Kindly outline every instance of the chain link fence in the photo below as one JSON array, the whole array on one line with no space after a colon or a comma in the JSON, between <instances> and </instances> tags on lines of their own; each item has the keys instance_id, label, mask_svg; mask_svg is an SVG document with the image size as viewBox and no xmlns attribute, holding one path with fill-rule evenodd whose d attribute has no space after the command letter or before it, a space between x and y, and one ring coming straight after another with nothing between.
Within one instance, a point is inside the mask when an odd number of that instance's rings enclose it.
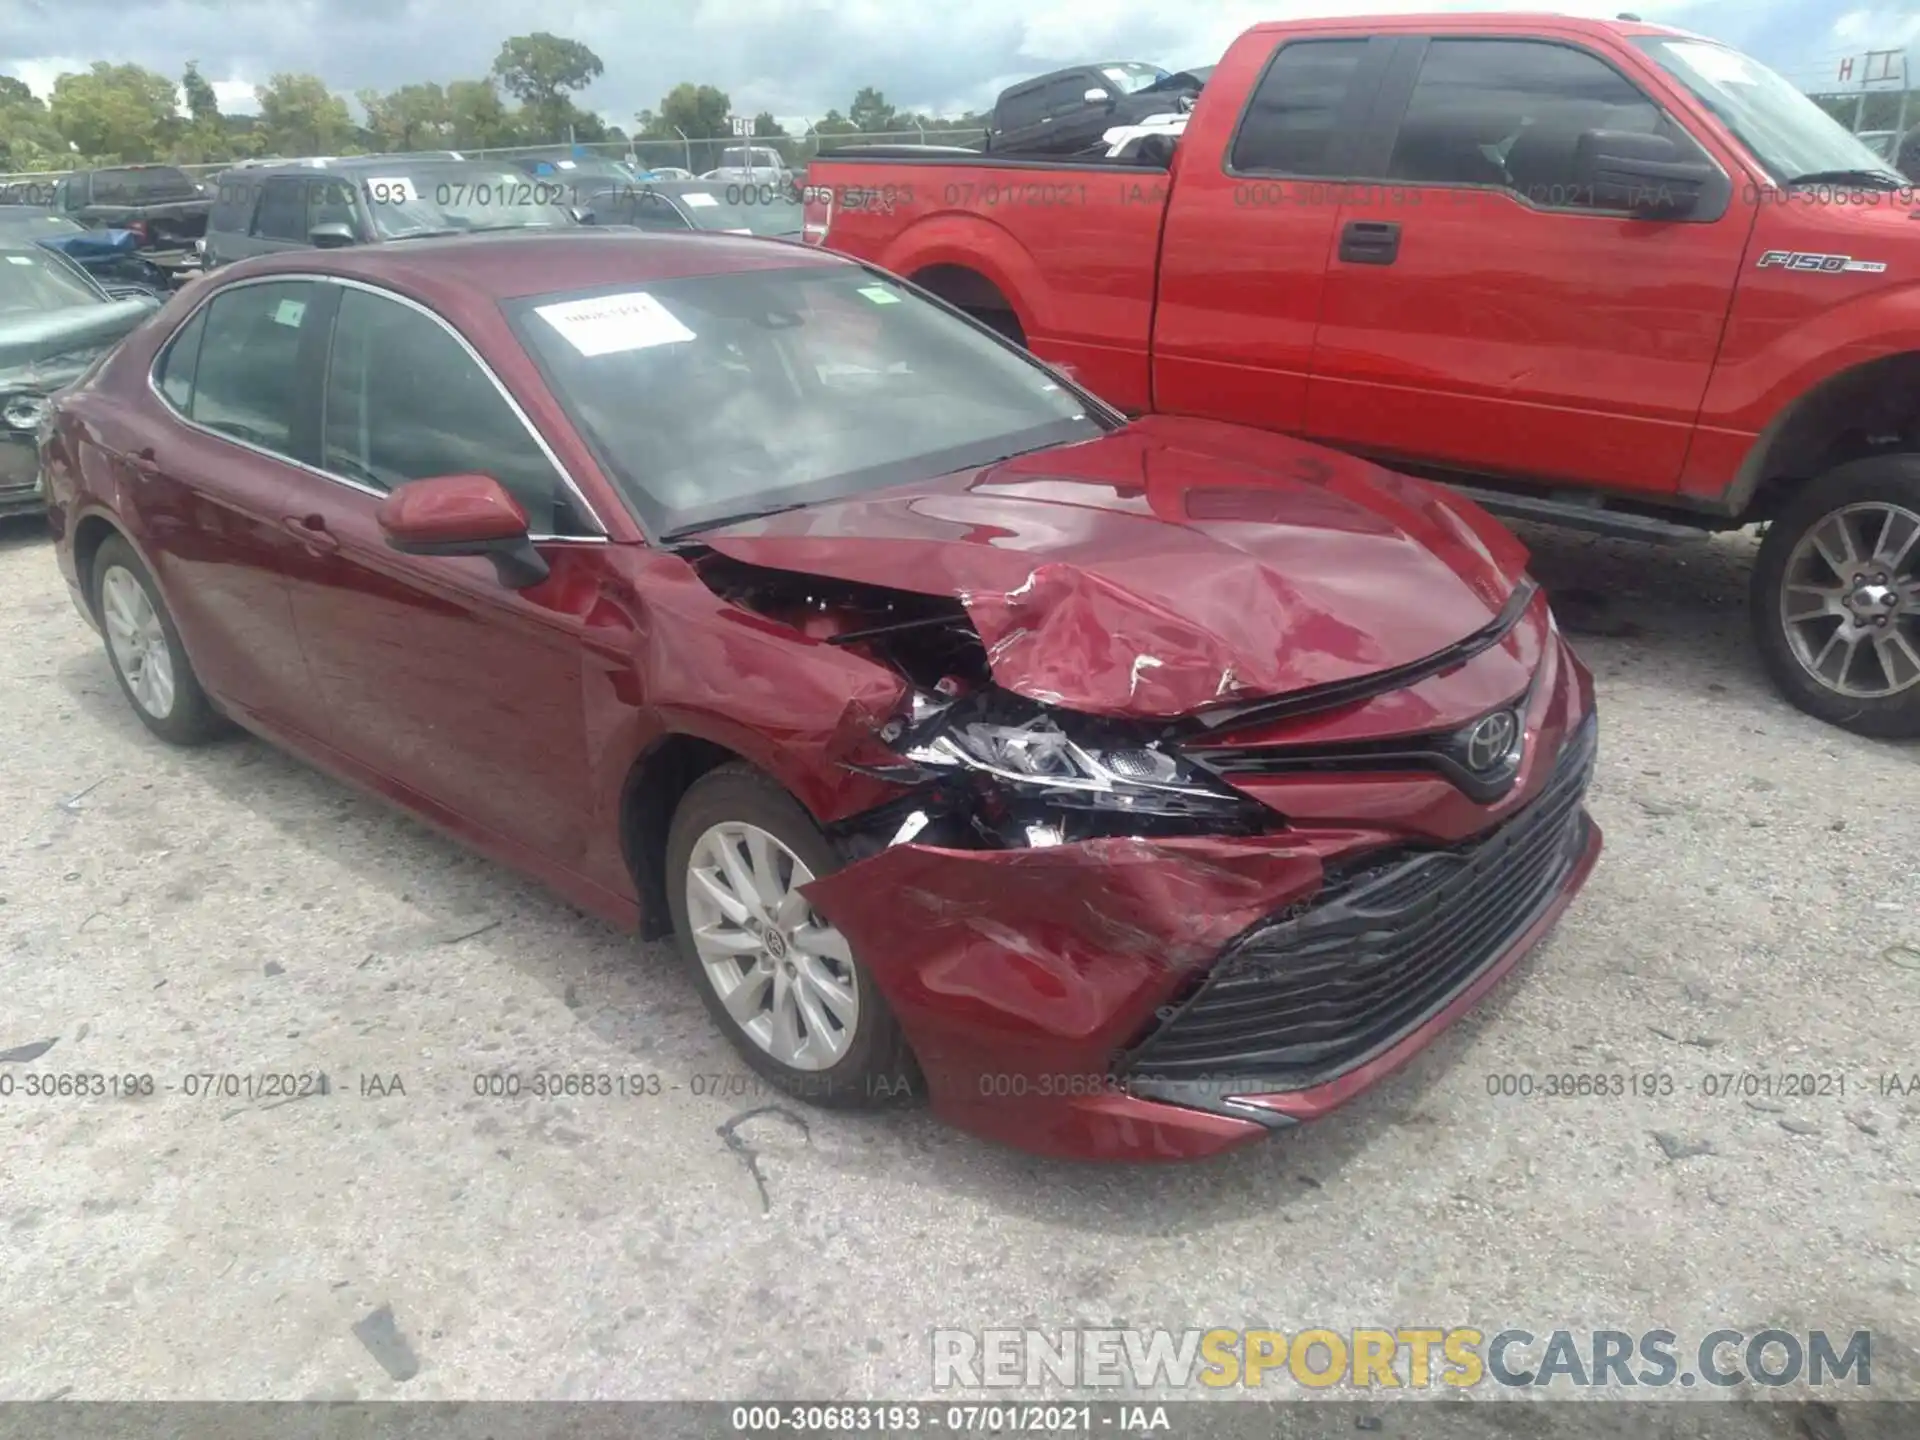
<instances>
[{"instance_id":1,"label":"chain link fence","mask_svg":"<svg viewBox=\"0 0 1920 1440\"><path fill-rule=\"evenodd\" d=\"M983 129L920 129L902 131L819 134L811 131L799 136L745 138L732 136L678 139L642 139L573 145L566 142L459 150L465 158L510 161L518 157L567 158L580 154L629 161L645 169L676 167L697 175L722 167L724 152L746 146L777 151L790 169L798 171L814 157L848 145L883 144L932 144L981 149L986 135ZM70 171L0 173L0 202L5 202L7 189L30 187L40 195ZM238 164L238 159L175 167L202 181ZM370 156L421 152L364 152ZM289 162L308 157L279 157Z\"/></svg>"}]
</instances>

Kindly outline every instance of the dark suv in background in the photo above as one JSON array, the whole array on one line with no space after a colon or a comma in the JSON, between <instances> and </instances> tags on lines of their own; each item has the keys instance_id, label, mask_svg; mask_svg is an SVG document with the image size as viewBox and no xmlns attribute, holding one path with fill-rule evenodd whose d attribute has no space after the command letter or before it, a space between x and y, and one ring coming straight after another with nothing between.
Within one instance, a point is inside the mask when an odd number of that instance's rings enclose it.
<instances>
[{"instance_id":1,"label":"dark suv in background","mask_svg":"<svg viewBox=\"0 0 1920 1440\"><path fill-rule=\"evenodd\" d=\"M1172 72L1143 62L1107 62L1059 70L1007 88L996 100L985 149L998 153L1067 156L1100 147L1106 130L1138 123L1150 116L1185 110L1203 85L1203 77L1193 72Z\"/></svg>"},{"instance_id":2,"label":"dark suv in background","mask_svg":"<svg viewBox=\"0 0 1920 1440\"><path fill-rule=\"evenodd\" d=\"M386 156L303 162L232 169L217 177L205 248L208 267L262 254L312 247L334 248L419 236L572 225L571 186L531 175L507 164Z\"/></svg>"}]
</instances>

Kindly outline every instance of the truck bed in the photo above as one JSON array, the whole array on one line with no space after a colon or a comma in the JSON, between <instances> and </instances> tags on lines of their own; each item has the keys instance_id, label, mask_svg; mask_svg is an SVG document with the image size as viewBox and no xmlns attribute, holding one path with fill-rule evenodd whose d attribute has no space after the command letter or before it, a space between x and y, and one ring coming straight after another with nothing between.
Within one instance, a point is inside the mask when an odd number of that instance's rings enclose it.
<instances>
[{"instance_id":1,"label":"truck bed","mask_svg":"<svg viewBox=\"0 0 1920 1440\"><path fill-rule=\"evenodd\" d=\"M1049 360L1069 364L1091 389L1122 409L1145 410L1150 400L1149 347L1160 236L1170 187L1170 170L1129 161L1025 159L898 146L822 156L809 167L805 209L811 234L827 247L926 283L945 267L963 268L992 280L1001 296L1034 296L1031 311L997 312L993 299L932 287Z\"/></svg>"}]
</instances>

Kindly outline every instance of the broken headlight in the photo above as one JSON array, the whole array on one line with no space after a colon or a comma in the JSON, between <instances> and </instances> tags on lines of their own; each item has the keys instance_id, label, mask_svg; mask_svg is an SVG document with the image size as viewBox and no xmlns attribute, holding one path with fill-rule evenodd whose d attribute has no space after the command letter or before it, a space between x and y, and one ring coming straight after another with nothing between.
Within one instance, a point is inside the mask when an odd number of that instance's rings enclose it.
<instances>
[{"instance_id":1,"label":"broken headlight","mask_svg":"<svg viewBox=\"0 0 1920 1440\"><path fill-rule=\"evenodd\" d=\"M926 769L968 771L992 777L1017 793L1062 807L1148 815L1229 815L1246 811L1248 799L1154 741L1108 735L1070 735L1053 715L1043 712L1014 721L983 717L954 717L943 724L917 726L902 748L905 758Z\"/></svg>"}]
</instances>

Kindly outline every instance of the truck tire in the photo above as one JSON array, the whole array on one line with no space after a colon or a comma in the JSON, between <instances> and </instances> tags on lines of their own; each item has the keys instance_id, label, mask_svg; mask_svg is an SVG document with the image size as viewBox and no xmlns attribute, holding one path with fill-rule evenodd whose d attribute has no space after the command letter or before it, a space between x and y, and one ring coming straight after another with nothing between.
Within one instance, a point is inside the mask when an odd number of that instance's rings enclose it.
<instances>
[{"instance_id":1,"label":"truck tire","mask_svg":"<svg viewBox=\"0 0 1920 1440\"><path fill-rule=\"evenodd\" d=\"M1773 681L1800 710L1837 726L1876 739L1920 738L1920 454L1875 456L1837 466L1803 489L1768 526L1751 579L1751 614L1758 650Z\"/></svg>"}]
</instances>

